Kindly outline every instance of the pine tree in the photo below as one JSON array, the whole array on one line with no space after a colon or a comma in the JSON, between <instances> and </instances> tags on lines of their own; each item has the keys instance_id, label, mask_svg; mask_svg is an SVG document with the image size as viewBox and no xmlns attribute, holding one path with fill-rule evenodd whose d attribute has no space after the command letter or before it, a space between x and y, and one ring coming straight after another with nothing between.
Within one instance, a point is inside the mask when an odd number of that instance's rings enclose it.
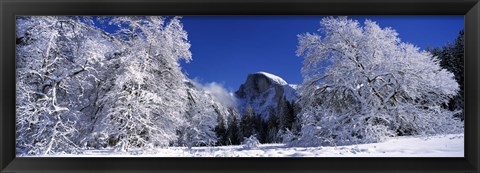
<instances>
[{"instance_id":1,"label":"pine tree","mask_svg":"<svg viewBox=\"0 0 480 173\"><path fill-rule=\"evenodd\" d=\"M217 126L215 128L215 132L218 139L217 145L226 145L230 142L228 142L228 138L227 127L224 119L223 116L217 116Z\"/></svg>"},{"instance_id":2,"label":"pine tree","mask_svg":"<svg viewBox=\"0 0 480 173\"><path fill-rule=\"evenodd\" d=\"M284 96L282 100L280 103L279 107L279 111L278 111L280 116L279 121L280 119L280 129L286 130L287 129L291 130L294 122L295 116L294 107L294 103L289 102Z\"/></svg>"},{"instance_id":3,"label":"pine tree","mask_svg":"<svg viewBox=\"0 0 480 173\"><path fill-rule=\"evenodd\" d=\"M256 116L252 107L253 106L247 105L245 109L244 114L241 119L240 123L240 127L242 135L242 137L249 137L253 135L257 135L258 131L257 132L256 121Z\"/></svg>"},{"instance_id":4,"label":"pine tree","mask_svg":"<svg viewBox=\"0 0 480 173\"><path fill-rule=\"evenodd\" d=\"M231 121L228 122L227 137L228 142L227 145L239 145L241 142L243 138L243 135L239 127L240 123L239 118L238 120L237 116L230 116L232 117Z\"/></svg>"},{"instance_id":5,"label":"pine tree","mask_svg":"<svg viewBox=\"0 0 480 173\"><path fill-rule=\"evenodd\" d=\"M266 138L265 143L276 143L281 141L278 138L279 123L279 119L277 118L276 114L273 110L273 108L271 108L270 114L268 120L267 119L266 131L267 129L266 136L267 134Z\"/></svg>"},{"instance_id":6,"label":"pine tree","mask_svg":"<svg viewBox=\"0 0 480 173\"><path fill-rule=\"evenodd\" d=\"M429 50L435 56L440 59L440 65L444 68L451 72L455 75L455 79L459 85L459 89L458 93L455 97L451 98L448 104L448 109L452 111L457 111L458 113L454 115L462 120L464 119L464 58L464 32L462 29L457 37L453 45L449 44L441 48L436 48Z\"/></svg>"},{"instance_id":7,"label":"pine tree","mask_svg":"<svg viewBox=\"0 0 480 173\"><path fill-rule=\"evenodd\" d=\"M267 126L267 122L263 121L262 117L260 116L254 116L254 130L255 128L254 136L256 136L260 143L266 143L266 140L268 131Z\"/></svg>"}]
</instances>

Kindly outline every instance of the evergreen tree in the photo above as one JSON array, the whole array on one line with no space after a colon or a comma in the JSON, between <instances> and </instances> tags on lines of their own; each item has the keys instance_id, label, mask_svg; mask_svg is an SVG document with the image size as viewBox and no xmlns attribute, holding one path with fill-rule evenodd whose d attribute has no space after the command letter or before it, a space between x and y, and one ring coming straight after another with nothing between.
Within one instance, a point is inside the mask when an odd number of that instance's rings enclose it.
<instances>
[{"instance_id":1,"label":"evergreen tree","mask_svg":"<svg viewBox=\"0 0 480 173\"><path fill-rule=\"evenodd\" d=\"M240 124L241 134L242 132L242 137L249 137L253 135L257 135L258 132L256 126L256 116L253 109L251 105L247 105L245 109L244 114L242 117Z\"/></svg>"},{"instance_id":2,"label":"evergreen tree","mask_svg":"<svg viewBox=\"0 0 480 173\"><path fill-rule=\"evenodd\" d=\"M279 142L278 135L279 124L279 120L276 115L274 111L272 113L272 110L267 121L266 130L266 136L265 143L275 143ZM273 110L273 109L274 108L270 109Z\"/></svg>"},{"instance_id":3,"label":"evergreen tree","mask_svg":"<svg viewBox=\"0 0 480 173\"><path fill-rule=\"evenodd\" d=\"M255 131L254 132L255 135L260 142L261 143L266 143L267 133L268 131L267 126L267 122L263 121L262 117L257 115L258 116L254 116L253 122Z\"/></svg>"},{"instance_id":4,"label":"evergreen tree","mask_svg":"<svg viewBox=\"0 0 480 173\"><path fill-rule=\"evenodd\" d=\"M225 145L229 144L228 140L228 136L227 127L224 119L223 116L219 116L221 115L217 116L217 126L215 128L215 132L218 139L217 140L217 145Z\"/></svg>"},{"instance_id":5,"label":"evergreen tree","mask_svg":"<svg viewBox=\"0 0 480 173\"><path fill-rule=\"evenodd\" d=\"M279 119L280 123L280 129L286 130L287 129L291 130L295 119L294 104L293 102L289 102L284 96L282 100L280 103L279 108L279 112L278 110L280 117Z\"/></svg>"},{"instance_id":6,"label":"evergreen tree","mask_svg":"<svg viewBox=\"0 0 480 173\"><path fill-rule=\"evenodd\" d=\"M448 109L452 111L457 111L458 113L454 115L462 120L464 119L464 58L464 32L462 29L459 34L455 40L454 44L448 44L441 48L436 48L429 50L435 56L440 59L440 65L444 68L451 72L455 75L455 79L459 85L459 90L457 95L449 100L448 105Z\"/></svg>"},{"instance_id":7,"label":"evergreen tree","mask_svg":"<svg viewBox=\"0 0 480 173\"><path fill-rule=\"evenodd\" d=\"M232 116L232 120L228 122L227 137L228 142L225 144L230 145L239 145L241 142L243 138L243 135L239 127L240 122L237 116Z\"/></svg>"}]
</instances>

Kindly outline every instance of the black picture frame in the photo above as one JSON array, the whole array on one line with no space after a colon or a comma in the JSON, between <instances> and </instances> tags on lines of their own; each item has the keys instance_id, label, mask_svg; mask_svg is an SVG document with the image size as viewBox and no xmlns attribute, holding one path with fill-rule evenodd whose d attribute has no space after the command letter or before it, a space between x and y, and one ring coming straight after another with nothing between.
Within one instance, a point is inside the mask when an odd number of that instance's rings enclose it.
<instances>
[{"instance_id":1,"label":"black picture frame","mask_svg":"<svg viewBox=\"0 0 480 173\"><path fill-rule=\"evenodd\" d=\"M1 41L0 51L1 55L0 62L0 173L15 172L473 172L479 172L479 116L479 83L480 51L479 47L480 37L480 4L478 0L227 0L86 0L0 0L0 28ZM465 21L465 118L465 158L460 158L15 158L15 15L465 15Z\"/></svg>"}]
</instances>

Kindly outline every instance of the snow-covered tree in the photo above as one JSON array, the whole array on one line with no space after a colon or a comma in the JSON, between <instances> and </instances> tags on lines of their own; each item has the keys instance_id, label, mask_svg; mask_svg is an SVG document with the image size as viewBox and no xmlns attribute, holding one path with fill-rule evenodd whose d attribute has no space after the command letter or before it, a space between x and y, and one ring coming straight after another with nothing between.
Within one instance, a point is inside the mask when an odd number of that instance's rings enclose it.
<instances>
[{"instance_id":1,"label":"snow-covered tree","mask_svg":"<svg viewBox=\"0 0 480 173\"><path fill-rule=\"evenodd\" d=\"M119 29L116 35L124 41L125 45L119 45L122 54L113 87L107 95L99 101L105 108L105 115L102 122L97 126L106 126L99 131L107 131L111 144L122 150L127 150L132 147L167 146L177 139L176 131L179 125L184 122L183 115L187 109L186 101L187 97L185 84L186 78L181 71L179 64L180 60L191 61L190 45L187 39L187 34L177 17L170 19L167 23L165 18L157 16L144 17L134 16L128 17L115 17L110 20L110 24L118 25Z\"/></svg>"},{"instance_id":2,"label":"snow-covered tree","mask_svg":"<svg viewBox=\"0 0 480 173\"><path fill-rule=\"evenodd\" d=\"M17 153L22 154L49 154L57 152L79 152L80 142L86 138L85 133L90 122L90 112L97 96L94 91L99 81L99 74L102 73L104 56L113 48L104 42L111 42L111 39L84 22L91 19L87 17L72 17L52 16L34 17L17 17L17 36L16 56L17 78L17 98L16 102L17 114Z\"/></svg>"},{"instance_id":3,"label":"snow-covered tree","mask_svg":"<svg viewBox=\"0 0 480 173\"><path fill-rule=\"evenodd\" d=\"M195 146L209 146L213 145L217 143L217 138L216 134L214 130L217 125L217 117L222 116L213 101L213 97L204 91L200 91L193 88L187 91L188 95L188 109L185 114L185 122L179 129L179 137L178 144L182 146L192 147Z\"/></svg>"},{"instance_id":4,"label":"snow-covered tree","mask_svg":"<svg viewBox=\"0 0 480 173\"><path fill-rule=\"evenodd\" d=\"M453 112L442 108L442 104L446 103L453 96L457 94L458 84L454 79L454 75L439 66L439 61L429 53L410 44L401 42L396 31L391 28L381 28L374 22L367 19L363 25L346 17L326 17L321 20L321 35L308 33L299 36L297 55L304 57L302 72L304 81L300 89L300 103L303 107L301 112L302 130L298 140L293 141L293 145L335 145L376 142L390 136L401 135L446 133L462 129L462 124L452 119Z\"/></svg>"}]
</instances>

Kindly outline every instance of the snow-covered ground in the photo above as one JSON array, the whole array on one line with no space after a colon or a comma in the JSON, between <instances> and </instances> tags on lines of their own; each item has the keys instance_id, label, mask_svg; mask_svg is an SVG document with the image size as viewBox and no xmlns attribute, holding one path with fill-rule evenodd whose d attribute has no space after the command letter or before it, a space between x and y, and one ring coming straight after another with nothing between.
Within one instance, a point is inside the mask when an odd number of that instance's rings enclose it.
<instances>
[{"instance_id":1,"label":"snow-covered ground","mask_svg":"<svg viewBox=\"0 0 480 173\"><path fill-rule=\"evenodd\" d=\"M395 137L381 143L377 143L332 147L334 146L324 147L287 147L283 144L261 144L257 149L244 149L242 145L232 146L208 147L196 147L189 149L182 147L173 147L162 149L147 151L142 154L134 155L122 152L115 152L111 150L90 150L80 155L45 155L39 157L464 157L464 134L450 134L448 135L441 135L429 137Z\"/></svg>"}]
</instances>

